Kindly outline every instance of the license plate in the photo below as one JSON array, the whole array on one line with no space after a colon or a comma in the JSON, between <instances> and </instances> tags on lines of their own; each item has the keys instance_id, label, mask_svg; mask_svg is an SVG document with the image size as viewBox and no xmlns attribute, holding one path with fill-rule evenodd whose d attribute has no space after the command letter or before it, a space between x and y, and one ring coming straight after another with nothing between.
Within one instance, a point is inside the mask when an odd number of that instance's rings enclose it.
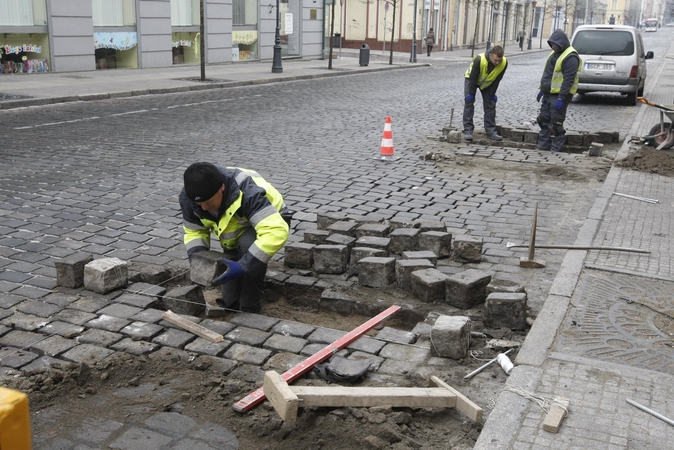
<instances>
[{"instance_id":1,"label":"license plate","mask_svg":"<svg viewBox=\"0 0 674 450\"><path fill-rule=\"evenodd\" d=\"M587 68L593 70L609 70L613 69L614 65L612 64L591 63L587 63Z\"/></svg>"}]
</instances>

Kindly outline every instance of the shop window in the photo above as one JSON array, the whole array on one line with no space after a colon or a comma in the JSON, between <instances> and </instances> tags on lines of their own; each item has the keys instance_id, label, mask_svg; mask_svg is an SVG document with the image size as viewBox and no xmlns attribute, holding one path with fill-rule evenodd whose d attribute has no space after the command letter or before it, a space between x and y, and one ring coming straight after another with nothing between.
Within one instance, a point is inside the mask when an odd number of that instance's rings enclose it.
<instances>
[{"instance_id":1,"label":"shop window","mask_svg":"<svg viewBox=\"0 0 674 450\"><path fill-rule=\"evenodd\" d=\"M238 61L258 59L257 51L258 47L258 34L257 30L244 30L240 31L232 31L232 57L233 61Z\"/></svg>"},{"instance_id":2,"label":"shop window","mask_svg":"<svg viewBox=\"0 0 674 450\"><path fill-rule=\"evenodd\" d=\"M0 0L0 26L43 26L47 25L46 8L46 0Z\"/></svg>"},{"instance_id":3,"label":"shop window","mask_svg":"<svg viewBox=\"0 0 674 450\"><path fill-rule=\"evenodd\" d=\"M28 34L20 33L4 33L0 35L0 74L40 73L49 71L48 33L32 33Z\"/></svg>"},{"instance_id":4,"label":"shop window","mask_svg":"<svg viewBox=\"0 0 674 450\"><path fill-rule=\"evenodd\" d=\"M232 4L233 14L233 26L256 26L258 17L257 10L257 0L233 0Z\"/></svg>"},{"instance_id":5,"label":"shop window","mask_svg":"<svg viewBox=\"0 0 674 450\"><path fill-rule=\"evenodd\" d=\"M92 0L93 14L93 23L95 27L124 26L136 26L136 20L135 0Z\"/></svg>"},{"instance_id":6,"label":"shop window","mask_svg":"<svg viewBox=\"0 0 674 450\"><path fill-rule=\"evenodd\" d=\"M96 65L96 69L133 68L138 67L137 41L137 32L94 32L94 42Z\"/></svg>"},{"instance_id":7,"label":"shop window","mask_svg":"<svg viewBox=\"0 0 674 450\"><path fill-rule=\"evenodd\" d=\"M200 25L200 0L171 0L171 18L172 26L196 26Z\"/></svg>"},{"instance_id":8,"label":"shop window","mask_svg":"<svg viewBox=\"0 0 674 450\"><path fill-rule=\"evenodd\" d=\"M199 33L193 32L174 32L172 35L172 46L173 64L191 64L200 62L199 49L199 41L200 37Z\"/></svg>"}]
</instances>

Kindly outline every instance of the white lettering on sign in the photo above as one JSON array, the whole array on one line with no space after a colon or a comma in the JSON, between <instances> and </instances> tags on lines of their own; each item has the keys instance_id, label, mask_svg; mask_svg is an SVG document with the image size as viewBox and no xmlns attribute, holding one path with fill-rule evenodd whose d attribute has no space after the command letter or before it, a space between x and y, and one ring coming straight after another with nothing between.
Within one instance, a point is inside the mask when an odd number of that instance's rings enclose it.
<instances>
[{"instance_id":1,"label":"white lettering on sign","mask_svg":"<svg viewBox=\"0 0 674 450\"><path fill-rule=\"evenodd\" d=\"M30 53L41 53L42 47L37 45L29 44L25 44L17 46L4 45L4 53L8 55L11 54L17 54L25 52Z\"/></svg>"},{"instance_id":2,"label":"white lettering on sign","mask_svg":"<svg viewBox=\"0 0 674 450\"><path fill-rule=\"evenodd\" d=\"M291 13L286 13L285 16L285 35L289 35L293 33L293 14Z\"/></svg>"}]
</instances>

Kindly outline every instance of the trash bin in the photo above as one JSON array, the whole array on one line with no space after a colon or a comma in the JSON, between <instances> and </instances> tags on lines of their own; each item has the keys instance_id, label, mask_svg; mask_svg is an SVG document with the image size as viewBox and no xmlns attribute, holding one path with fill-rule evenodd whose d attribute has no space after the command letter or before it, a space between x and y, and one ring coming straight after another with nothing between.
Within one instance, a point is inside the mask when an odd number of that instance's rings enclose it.
<instances>
[{"instance_id":1,"label":"trash bin","mask_svg":"<svg viewBox=\"0 0 674 450\"><path fill-rule=\"evenodd\" d=\"M341 33L334 33L333 40L333 48L341 48Z\"/></svg>"},{"instance_id":2,"label":"trash bin","mask_svg":"<svg viewBox=\"0 0 674 450\"><path fill-rule=\"evenodd\" d=\"M370 52L370 48L367 44L363 44L360 49L359 58L359 65L362 66L368 66L369 64Z\"/></svg>"}]
</instances>

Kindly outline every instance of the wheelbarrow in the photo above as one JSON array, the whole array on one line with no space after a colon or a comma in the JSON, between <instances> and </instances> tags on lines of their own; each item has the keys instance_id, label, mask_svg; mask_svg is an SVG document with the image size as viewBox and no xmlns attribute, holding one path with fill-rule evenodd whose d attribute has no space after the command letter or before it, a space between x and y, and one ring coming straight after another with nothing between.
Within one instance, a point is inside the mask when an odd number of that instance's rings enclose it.
<instances>
[{"instance_id":1,"label":"wheelbarrow","mask_svg":"<svg viewBox=\"0 0 674 450\"><path fill-rule=\"evenodd\" d=\"M643 97L638 97L637 100L642 103L659 108L660 112L660 121L650 129L648 135L640 137L633 137L630 141L655 147L659 150L671 149L674 145L674 128L671 123L674 122L674 105L660 105L649 101ZM665 117L671 121L666 123Z\"/></svg>"}]
</instances>

